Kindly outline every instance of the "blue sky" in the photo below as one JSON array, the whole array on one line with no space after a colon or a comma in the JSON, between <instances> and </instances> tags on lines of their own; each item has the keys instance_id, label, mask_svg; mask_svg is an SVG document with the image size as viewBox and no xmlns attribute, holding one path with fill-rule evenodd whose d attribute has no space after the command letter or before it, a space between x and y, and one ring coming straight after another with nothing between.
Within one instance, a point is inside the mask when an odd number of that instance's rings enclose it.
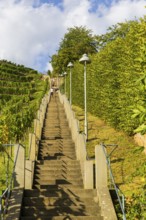
<instances>
[{"instance_id":1,"label":"blue sky","mask_svg":"<svg viewBox=\"0 0 146 220\"><path fill-rule=\"evenodd\" d=\"M119 22L123 22L137 18L142 17L146 14L146 10L144 6L146 5L146 0L0 0L0 59L6 59L16 63L25 65L44 73L51 68L49 61L51 56L57 51L60 42L68 28L75 26L85 26L93 31L93 34L104 34L109 26L111 26Z\"/></svg>"}]
</instances>

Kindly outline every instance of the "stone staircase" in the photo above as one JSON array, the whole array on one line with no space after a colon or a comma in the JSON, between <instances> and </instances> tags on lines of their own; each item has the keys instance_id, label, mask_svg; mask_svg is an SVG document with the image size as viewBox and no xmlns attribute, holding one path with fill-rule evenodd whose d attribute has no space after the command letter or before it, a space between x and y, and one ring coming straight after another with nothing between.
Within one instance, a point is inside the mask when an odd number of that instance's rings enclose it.
<instances>
[{"instance_id":1,"label":"stone staircase","mask_svg":"<svg viewBox=\"0 0 146 220\"><path fill-rule=\"evenodd\" d=\"M60 102L56 92L52 98L48 106L45 119L42 133L42 137L40 143L38 155L38 159L35 163L35 171L34 176L33 189L28 190L24 190L24 193L20 220L34 220L32 219L40 220L81 220L102 220L101 211L100 207L98 203L97 194L96 190L88 189L83 189L83 182L81 174L80 164L78 160L76 160L75 150L75 146L72 140L70 131L65 113L63 106Z\"/></svg>"}]
</instances>

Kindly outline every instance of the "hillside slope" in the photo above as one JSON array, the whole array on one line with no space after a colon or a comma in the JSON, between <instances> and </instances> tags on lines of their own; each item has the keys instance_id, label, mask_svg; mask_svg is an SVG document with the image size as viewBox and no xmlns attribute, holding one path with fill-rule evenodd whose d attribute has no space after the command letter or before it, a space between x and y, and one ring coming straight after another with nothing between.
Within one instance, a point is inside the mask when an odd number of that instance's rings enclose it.
<instances>
[{"instance_id":1,"label":"hillside slope","mask_svg":"<svg viewBox=\"0 0 146 220\"><path fill-rule=\"evenodd\" d=\"M89 137L87 143L87 151L89 157L94 158L95 153L94 152L95 147L97 144L104 143L105 145L112 144L116 144L119 146L115 150L110 156L111 164L112 169L116 185L118 186L125 196L127 220L135 219L133 220L145 219L146 215L146 209L145 211L146 203L146 156L143 152L143 148L136 145L132 136L131 137L124 133L125 132L118 131L107 124L99 118L92 115L93 114L88 114L88 135ZM77 106L73 106L73 109L76 114L76 118L79 120L80 128L81 133L84 129L84 113L83 109L82 109ZM109 155L113 149L113 147L106 147Z\"/></svg>"},{"instance_id":2,"label":"hillside slope","mask_svg":"<svg viewBox=\"0 0 146 220\"><path fill-rule=\"evenodd\" d=\"M23 134L31 124L41 100L48 88L48 80L43 80L43 75L34 70L21 65L17 65L7 61L0 61L0 143L5 143L11 140L18 141L23 135Z\"/></svg>"}]
</instances>

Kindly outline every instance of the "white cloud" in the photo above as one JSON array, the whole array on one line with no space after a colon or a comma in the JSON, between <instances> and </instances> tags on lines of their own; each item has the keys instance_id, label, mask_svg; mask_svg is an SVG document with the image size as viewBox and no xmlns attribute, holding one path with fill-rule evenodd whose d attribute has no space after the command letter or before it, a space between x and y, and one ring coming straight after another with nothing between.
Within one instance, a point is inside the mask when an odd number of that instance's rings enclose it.
<instances>
[{"instance_id":1,"label":"white cloud","mask_svg":"<svg viewBox=\"0 0 146 220\"><path fill-rule=\"evenodd\" d=\"M0 0L0 49L0 58L10 60L39 70L45 71L52 66L48 63L49 57L56 52L60 42L66 32L66 28L74 26L85 26L88 28L93 30L95 34L100 34L104 33L108 27L119 22L143 16L146 10L144 7L146 4L146 0L118 0L120 1L113 0L111 6L107 7L104 3L99 3L98 8L91 9L91 2L87 0L76 0L72 1L68 0L64 0L62 6L63 10L51 3L41 4L41 0Z\"/></svg>"},{"instance_id":2,"label":"white cloud","mask_svg":"<svg viewBox=\"0 0 146 220\"><path fill-rule=\"evenodd\" d=\"M65 19L64 23L66 27L77 26L86 26L87 24L88 16L90 16L89 12L88 11L90 7L90 2L86 0L75 0L71 2L68 0L64 0L64 11L66 19Z\"/></svg>"},{"instance_id":3,"label":"white cloud","mask_svg":"<svg viewBox=\"0 0 146 220\"><path fill-rule=\"evenodd\" d=\"M144 0L113 0L111 5L110 7L102 3L98 5L98 8L97 8L95 13L92 13L89 17L88 22L88 26L97 34L101 34L105 33L108 27L113 25L119 22L124 22L128 20L133 20L137 18L143 17L146 13L145 4L146 6L146 1Z\"/></svg>"},{"instance_id":4,"label":"white cloud","mask_svg":"<svg viewBox=\"0 0 146 220\"><path fill-rule=\"evenodd\" d=\"M43 5L38 8L34 8L27 4L26 5L22 4L13 4L5 6L0 4L0 11L2 7L3 9L0 15L0 59L6 59L10 60L14 62L21 63L34 68L38 68L42 69L41 64L38 62L43 62L43 57L47 62L49 58L49 54L53 53L55 48L58 46L58 42L63 35L65 30L63 26L63 15L57 7L52 7L48 5Z\"/></svg>"}]
</instances>

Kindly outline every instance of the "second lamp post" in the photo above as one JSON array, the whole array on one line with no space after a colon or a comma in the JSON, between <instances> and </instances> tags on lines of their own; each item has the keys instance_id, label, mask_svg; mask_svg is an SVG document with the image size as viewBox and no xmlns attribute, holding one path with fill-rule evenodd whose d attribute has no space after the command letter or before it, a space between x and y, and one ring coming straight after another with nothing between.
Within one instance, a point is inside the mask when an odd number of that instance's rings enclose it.
<instances>
[{"instance_id":1,"label":"second lamp post","mask_svg":"<svg viewBox=\"0 0 146 220\"><path fill-rule=\"evenodd\" d=\"M64 72L63 74L65 78L65 96L66 94L66 78L67 72Z\"/></svg>"},{"instance_id":2,"label":"second lamp post","mask_svg":"<svg viewBox=\"0 0 146 220\"><path fill-rule=\"evenodd\" d=\"M86 88L86 64L91 62L88 56L86 55L88 54L83 54L83 55L79 61L79 62L84 64L84 113L85 117L84 126L84 131L86 139L87 141L88 139L88 129L87 114L87 97L86 93L87 95Z\"/></svg>"},{"instance_id":3,"label":"second lamp post","mask_svg":"<svg viewBox=\"0 0 146 220\"><path fill-rule=\"evenodd\" d=\"M72 74L71 69L73 66L73 65L70 61L69 64L66 66L70 68L70 105L72 105Z\"/></svg>"}]
</instances>

